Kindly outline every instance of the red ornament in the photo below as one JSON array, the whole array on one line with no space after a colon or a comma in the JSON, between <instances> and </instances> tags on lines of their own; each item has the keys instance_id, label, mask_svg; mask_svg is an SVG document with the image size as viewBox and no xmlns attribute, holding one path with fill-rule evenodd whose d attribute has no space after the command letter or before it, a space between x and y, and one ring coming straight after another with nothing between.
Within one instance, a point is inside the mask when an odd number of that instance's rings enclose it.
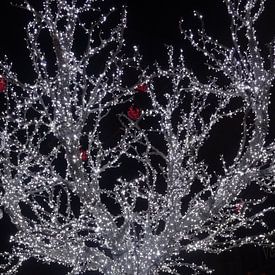
<instances>
[{"instance_id":1,"label":"red ornament","mask_svg":"<svg viewBox=\"0 0 275 275\"><path fill-rule=\"evenodd\" d=\"M1 74L0 77L0 93L2 93L6 90L7 86L7 81Z\"/></svg>"},{"instance_id":2,"label":"red ornament","mask_svg":"<svg viewBox=\"0 0 275 275\"><path fill-rule=\"evenodd\" d=\"M244 202L243 201L239 201L235 206L235 212L236 214L240 214L243 208L244 204Z\"/></svg>"},{"instance_id":3,"label":"red ornament","mask_svg":"<svg viewBox=\"0 0 275 275\"><path fill-rule=\"evenodd\" d=\"M128 110L127 114L129 118L133 120L137 120L140 117L141 113L140 109L137 107L131 106Z\"/></svg>"},{"instance_id":4,"label":"red ornament","mask_svg":"<svg viewBox=\"0 0 275 275\"><path fill-rule=\"evenodd\" d=\"M87 161L88 159L88 155L87 150L81 149L80 150L80 156L82 161Z\"/></svg>"},{"instance_id":5,"label":"red ornament","mask_svg":"<svg viewBox=\"0 0 275 275\"><path fill-rule=\"evenodd\" d=\"M145 83L141 83L143 84L138 84L140 85L136 86L135 90L140 93L143 93L147 91L148 87L149 86Z\"/></svg>"}]
</instances>

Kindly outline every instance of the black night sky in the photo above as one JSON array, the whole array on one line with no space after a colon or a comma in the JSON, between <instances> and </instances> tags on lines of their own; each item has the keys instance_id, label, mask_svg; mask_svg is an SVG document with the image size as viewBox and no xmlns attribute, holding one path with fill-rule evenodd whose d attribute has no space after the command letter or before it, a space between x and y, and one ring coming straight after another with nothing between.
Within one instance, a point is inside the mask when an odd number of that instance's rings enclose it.
<instances>
[{"instance_id":1,"label":"black night sky","mask_svg":"<svg viewBox=\"0 0 275 275\"><path fill-rule=\"evenodd\" d=\"M185 28L191 28L195 31L199 26L198 20L194 19L193 12L195 9L204 15L205 27L209 34L218 39L221 43L230 46L231 42L229 27L230 19L226 12L226 8L222 0L183 0L179 1L165 0L107 0L105 5L121 7L126 4L128 12L128 28L125 35L128 46L137 45L144 58L144 65L152 64L156 61L163 65L167 64L165 45L173 45L176 50L183 48L187 65L195 71L202 79L206 79L207 71L203 63L203 57L196 53L180 33L179 22L183 18ZM0 42L0 56L7 55L14 65L14 69L23 80L27 81L31 79L31 69L24 39L24 27L30 18L27 12L10 5L11 0L1 0L0 31L1 35ZM203 257L213 267L217 268L217 275L248 275L248 271L256 271L249 274L275 274L275 260L274 251L257 248L247 247L217 256L204 256L199 253L191 257ZM232 147L228 146L228 142L238 142L238 128L234 127L234 121L230 123L215 133L215 138L210 143L206 153L209 159L209 164L215 166L217 162L216 156L222 152L229 157L233 154ZM273 39L275 32L274 22L275 0L269 0L266 4L266 8L264 13L257 23L258 37L263 46ZM47 275L51 274L62 275L66 273L66 269L57 265L48 266L32 260L25 264L18 275ZM4 250L7 246L9 232L13 232L14 228L5 214L4 219L0 220L0 251ZM271 110L271 137L275 138L275 112ZM0 95L0 108L4 108L4 95ZM98 274L94 272L88 272L87 275ZM272 100L274 104L275 97L273 94ZM39 2L42 0L33 0L32 2ZM12 3L21 3L18 0Z\"/></svg>"}]
</instances>

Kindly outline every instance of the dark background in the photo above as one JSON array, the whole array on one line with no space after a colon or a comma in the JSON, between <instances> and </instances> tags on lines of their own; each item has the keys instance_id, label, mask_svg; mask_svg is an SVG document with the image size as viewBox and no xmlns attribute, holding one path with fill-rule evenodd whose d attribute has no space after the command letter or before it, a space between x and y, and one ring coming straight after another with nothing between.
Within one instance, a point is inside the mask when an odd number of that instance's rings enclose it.
<instances>
[{"instance_id":1,"label":"dark background","mask_svg":"<svg viewBox=\"0 0 275 275\"><path fill-rule=\"evenodd\" d=\"M185 41L179 30L179 20L183 18L185 27L195 29L199 26L198 21L193 15L193 9L204 15L206 29L209 33L227 46L231 45L230 33L228 28L230 20L226 12L225 6L221 0L183 0L179 1L159 0L109 0L104 4L118 6L127 5L128 15L128 28L125 34L128 46L138 45L141 53L144 57L144 65L151 64L156 61L165 66L167 57L164 45L173 45L176 50L183 47L187 65L191 68L203 79L208 72L203 64L203 57L195 53L191 46ZM0 36L0 55L7 54L14 65L14 69L23 80L27 81L33 78L24 39L24 28L30 17L26 12L10 5L8 0L2 0L0 4ZM195 253L190 256L195 258L200 257L217 270L215 274L221 275L256 274L275 274L275 251L267 248L257 248L248 246L243 248L227 252L217 256L206 256L199 252ZM269 0L266 4L266 8L264 13L257 23L258 37L263 46L273 38L275 33L274 23L275 1ZM234 125L230 125L217 133L211 148L208 153L209 159L216 157L219 153L232 154L228 142L236 139ZM66 269L55 264L50 266L32 260L24 264L19 274L24 275L52 274L61 275L66 273ZM0 250L6 249L9 233L15 230L5 214L4 219L0 220ZM271 108L271 120L270 137L275 137L274 114ZM3 108L4 97L0 94L0 107ZM13 1L18 4L21 1ZM92 272L86 274L98 274ZM274 95L271 100L274 102Z\"/></svg>"}]
</instances>

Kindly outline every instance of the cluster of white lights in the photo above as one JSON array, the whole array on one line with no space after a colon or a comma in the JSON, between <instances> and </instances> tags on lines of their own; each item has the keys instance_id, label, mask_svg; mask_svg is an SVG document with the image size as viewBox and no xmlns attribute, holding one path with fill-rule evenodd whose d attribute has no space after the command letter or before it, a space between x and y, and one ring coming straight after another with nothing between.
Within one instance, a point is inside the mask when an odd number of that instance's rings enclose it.
<instances>
[{"instance_id":1,"label":"cluster of white lights","mask_svg":"<svg viewBox=\"0 0 275 275\"><path fill-rule=\"evenodd\" d=\"M272 206L259 208L266 198L250 198L242 197L243 192L253 184L258 186L262 194L273 194L275 185L275 142L267 142L269 122L270 91L274 80L275 60L273 44L270 48L270 68L266 65L257 41L255 29L255 22L263 11L265 1L224 0L231 18L232 48L225 47L208 35L203 26L195 36L191 30L182 32L193 47L204 55L208 68L214 71L208 82L202 83L191 70L186 67L182 51L176 59L173 47L168 47L168 68L156 66L153 73L141 68L137 46L132 51L132 56L126 56L123 33L126 28L126 10L122 13L120 21L114 28L108 28L108 17L116 10L112 8L103 14L100 0L73 1L61 0L43 0L43 7L40 11L25 0L21 7L29 11L33 16L26 29L29 52L36 78L33 83L24 83L19 80L8 59L0 62L0 73L7 81L5 117L1 119L1 141L0 164L1 181L0 206L0 220L5 215L9 216L17 231L10 239L12 251L1 253L0 274L15 275L23 263L32 257L45 263L58 263L69 268L69 274L74 275L93 270L97 270L107 275L157 274L158 270L174 274L182 274L181 268L192 269L196 274L213 272L202 262L190 263L178 255L200 250L211 253L216 253L249 243L260 244L272 244L267 237L272 231L265 222L265 214L275 210ZM211 171L205 161L200 159L200 151L210 137L214 127L224 121L242 115L243 128L238 150L231 165L221 158L222 172ZM133 100L136 85L145 82L144 95L150 99L151 107L141 112L141 116L134 120L128 117L125 112L117 115L122 134L113 146L106 146L102 127L116 106L124 107ZM134 161L138 170L137 177L129 179L121 175L110 191L101 186L105 172L119 170L119 166L126 160ZM40 33L47 33L55 54L55 72L50 68L40 43ZM83 33L87 43L86 49L79 55L73 50L77 32ZM135 69L139 78L130 88L124 84L128 68ZM250 229L259 224L266 234L240 236L238 229ZM119 215L114 215L102 200L104 194L119 205ZM100 72L94 69L98 65L93 58L104 53ZM160 79L167 82L170 90L159 89L157 84ZM206 119L205 112L212 99L216 102ZM81 139L84 135L87 139L87 149L81 148ZM217 79L220 75L229 84L219 85ZM141 199L146 206L142 210L138 210L138 203ZM242 104L237 107L232 104L232 99L238 99ZM88 15L93 19L90 23L80 21ZM64 164L64 174L58 170ZM183 202L187 202L187 207L183 211ZM202 22L203 16L195 13Z\"/></svg>"}]
</instances>

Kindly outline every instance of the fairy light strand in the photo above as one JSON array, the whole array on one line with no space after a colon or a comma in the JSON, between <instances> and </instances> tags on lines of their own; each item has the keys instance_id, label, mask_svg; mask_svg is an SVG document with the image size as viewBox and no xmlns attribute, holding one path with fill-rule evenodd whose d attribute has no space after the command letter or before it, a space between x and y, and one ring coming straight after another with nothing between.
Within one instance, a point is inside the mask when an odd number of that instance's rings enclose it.
<instances>
[{"instance_id":1,"label":"fairy light strand","mask_svg":"<svg viewBox=\"0 0 275 275\"><path fill-rule=\"evenodd\" d=\"M152 73L141 68L141 58L135 45L132 51L132 56L126 55L123 34L126 27L127 12L123 10L119 23L112 29L106 27L110 16L117 11L113 7L102 14L100 0L73 1L59 0L44 0L42 10L37 10L26 0L21 7L34 15L26 28L27 44L36 78L33 83L24 83L20 81L7 58L0 62L1 79L7 80L7 86L0 88L7 98L7 108L1 122L1 137L0 170L1 174L0 215L8 215L18 231L10 237L13 251L0 253L1 261L0 270L6 274L16 274L23 263L31 258L47 263L58 263L69 268L72 275L81 274L95 269L107 275L134 274L156 274L161 271L179 275L179 268L188 268L196 274L213 272L205 263L191 263L178 256L198 250L211 253L218 253L250 243L261 245L274 245L268 237L274 233L266 222L265 215L275 210L272 206L264 207L267 195L274 194L274 141L267 143L269 123L270 92L274 78L274 45L270 47L270 68L261 53L254 24L264 10L265 1L224 0L231 22L232 48L225 47L206 33L202 15L196 12L195 16L201 23L201 29L196 33L185 29L182 21L180 27L185 37L197 51L203 54L213 74L206 83L201 82L193 71L186 66L182 49L178 56L172 46L167 47L168 57L168 67L156 64ZM214 126L242 115L242 135L233 163L229 164L221 157L222 172L211 171L206 160L200 160L200 151L213 132ZM117 115L120 126L120 137L114 145L106 146L101 125L116 107L124 108L124 112ZM136 162L138 176L130 178L119 175L113 188L107 189L101 186L105 172L117 170L123 162ZM56 71L50 73L46 55L43 51L39 39L42 32L48 32L56 59ZM79 57L74 51L74 34L81 30L86 36L87 47ZM132 104L135 92L150 99L150 108L144 110ZM260 198L247 198L241 194L253 184L257 185L264 196ZM123 85L129 68L136 70L139 80L130 87ZM102 200L103 195L113 200L119 208L119 214L115 215ZM240 229L252 229L260 225L265 233L238 235ZM90 14L94 21L89 23L81 21L82 14ZM204 114L212 100L216 101L207 119ZM94 63L93 58L104 53L100 66ZM82 147L80 141L84 134L88 139L88 147ZM220 85L218 79L222 73L228 84ZM158 88L158 80L165 80L167 86ZM237 107L231 102L237 98L242 104ZM144 209L138 210L138 201L143 201ZM187 202L187 207L183 211L183 201ZM57 167L64 165L64 172ZM162 141L156 144L156 138Z\"/></svg>"}]
</instances>

